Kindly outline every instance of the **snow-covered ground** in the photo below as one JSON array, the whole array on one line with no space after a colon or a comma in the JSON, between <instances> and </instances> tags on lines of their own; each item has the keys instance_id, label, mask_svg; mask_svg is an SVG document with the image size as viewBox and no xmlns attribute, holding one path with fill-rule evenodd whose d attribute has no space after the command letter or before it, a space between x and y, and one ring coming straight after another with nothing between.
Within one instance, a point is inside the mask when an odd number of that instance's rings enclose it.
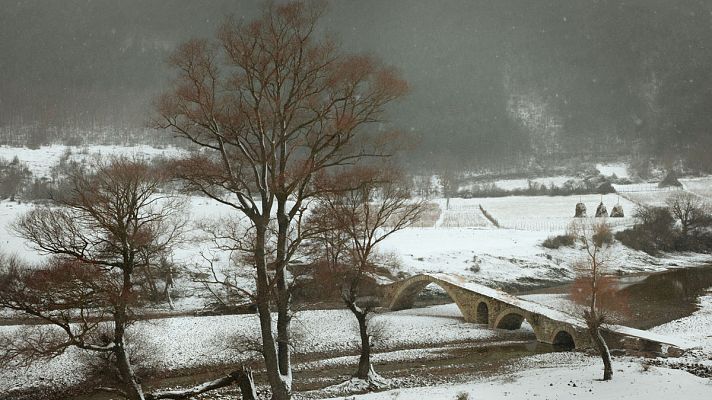
<instances>
[{"instance_id":1,"label":"snow-covered ground","mask_svg":"<svg viewBox=\"0 0 712 400\"><path fill-rule=\"evenodd\" d=\"M596 168L602 176L610 177L614 176L618 178L629 178L630 176L628 169L628 166L624 163L608 163L604 164L600 163L596 164Z\"/></svg>"},{"instance_id":2,"label":"snow-covered ground","mask_svg":"<svg viewBox=\"0 0 712 400\"><path fill-rule=\"evenodd\" d=\"M566 182L570 180L577 180L578 178L571 176L554 176L552 177L545 177L530 179L510 179L498 180L493 182L498 188L506 190L525 189L529 188L529 182L533 182L540 185L544 185L548 187L552 185L557 186L562 186Z\"/></svg>"},{"instance_id":3,"label":"snow-covered ground","mask_svg":"<svg viewBox=\"0 0 712 400\"><path fill-rule=\"evenodd\" d=\"M250 356L239 350L259 336L259 323L255 314L207 317L181 317L142 321L132 326L131 331L141 333L142 353L148 354L140 364L141 368L155 368L166 370L220 365L232 363ZM512 341L531 340L531 335L525 331L509 331L491 330L483 325L464 322L461 314L455 303L374 315L370 325L381 330L374 343L376 352L386 352L403 349L415 349L392 357L413 358L428 352L424 348L457 343L475 344L496 341ZM297 313L293 321L293 332L297 345L296 353L327 353L340 358L356 351L359 340L357 323L352 314L346 310L310 310ZM63 386L80 383L84 373L81 350L71 349L51 361L36 364L27 369L21 368L0 368L0 397L9 391L39 386ZM0 326L0 333L4 334L27 328L15 326Z\"/></svg>"},{"instance_id":4,"label":"snow-covered ground","mask_svg":"<svg viewBox=\"0 0 712 400\"><path fill-rule=\"evenodd\" d=\"M572 264L581 256L581 252L572 248L546 249L541 244L549 236L563 234L574 219L572 215L577 202L584 201L591 215L601 200L609 209L619 201L623 207L627 217L607 219L618 229L632 224L633 203L612 194L603 196L598 195L541 197L517 196L500 198L452 199L448 210L444 199L434 200L442 212L434 227L412 227L396 233L381 244L378 250L395 255L404 272L411 274L423 272L446 272L464 275L480 283L492 285L523 284L545 281L562 281L573 277ZM670 254L658 259L615 243L611 252L617 256L613 268L626 272L652 271L663 269L669 265L687 266L700 264L710 260L708 256L691 254ZM0 251L20 256L35 263L43 258L29 248L10 230L9 225L32 206L2 200L0 204ZM224 221L240 215L229 207L207 198L191 196L183 198L192 222L203 222L211 220ZM218 266L227 266L230 255L219 252L209 252L210 244L189 241L175 249L174 261L191 266L207 266L200 252L213 258ZM483 216L479 208L480 203L503 227L497 228ZM180 309L195 307L194 302L189 302Z\"/></svg>"},{"instance_id":5,"label":"snow-covered ground","mask_svg":"<svg viewBox=\"0 0 712 400\"><path fill-rule=\"evenodd\" d=\"M660 334L677 337L696 343L700 346L699 351L686 354L680 362L703 363L712 369L712 287L707 296L702 296L699 300L699 310L687 317L672 321L668 323L652 328L651 331Z\"/></svg>"},{"instance_id":6,"label":"snow-covered ground","mask_svg":"<svg viewBox=\"0 0 712 400\"><path fill-rule=\"evenodd\" d=\"M683 190L683 189L675 187L663 188L658 188L656 184L644 184L646 186L640 186L643 184L632 184L630 185L613 185L622 197L638 206L653 207L665 207L667 198Z\"/></svg>"},{"instance_id":7,"label":"snow-covered ground","mask_svg":"<svg viewBox=\"0 0 712 400\"><path fill-rule=\"evenodd\" d=\"M87 160L97 156L110 156L145 157L149 158L161 156L166 157L173 157L185 153L185 150L170 147L161 149L146 145L139 145L131 147L104 145L78 146L50 145L52 146L43 146L37 149L31 149L23 147L18 147L0 146L0 158L11 160L16 156L22 162L26 163L33 174L35 178L46 177L50 177L50 173L51 167L55 165L66 151L72 151L71 159L76 161Z\"/></svg>"},{"instance_id":8,"label":"snow-covered ground","mask_svg":"<svg viewBox=\"0 0 712 400\"><path fill-rule=\"evenodd\" d=\"M587 209L587 215L593 217L601 201L609 213L616 204L622 205L626 216L622 218L611 218L607 220L613 226L626 226L632 224L632 211L635 205L615 194L600 195L596 194L589 195L567 196L517 196L494 198L470 199L459 199L464 203L476 206L480 204L498 221L501 227L513 229L532 231L564 232L574 219L576 203L583 202Z\"/></svg>"},{"instance_id":9,"label":"snow-covered ground","mask_svg":"<svg viewBox=\"0 0 712 400\"><path fill-rule=\"evenodd\" d=\"M685 189L700 196L704 197L706 201L712 201L712 177L702 177L700 178L690 178L680 179L680 181L683 185Z\"/></svg>"},{"instance_id":10,"label":"snow-covered ground","mask_svg":"<svg viewBox=\"0 0 712 400\"><path fill-rule=\"evenodd\" d=\"M21 215L35 207L29 203L18 204L18 203L6 201L0 201L0 252L9 255L16 255L29 261L39 261L41 258L37 253L26 246L24 240L18 238L11 228L11 224Z\"/></svg>"},{"instance_id":11,"label":"snow-covered ground","mask_svg":"<svg viewBox=\"0 0 712 400\"><path fill-rule=\"evenodd\" d=\"M637 400L702 399L712 393L712 381L678 370L643 366L639 360L624 358L614 360L614 378L610 381L601 381L602 368L600 359L572 353L551 353L524 358L521 370L490 378L485 378L465 384L399 389L348 398L364 400L478 399L486 400L505 399L522 400L541 399L560 400L581 399L610 400L620 399Z\"/></svg>"}]
</instances>

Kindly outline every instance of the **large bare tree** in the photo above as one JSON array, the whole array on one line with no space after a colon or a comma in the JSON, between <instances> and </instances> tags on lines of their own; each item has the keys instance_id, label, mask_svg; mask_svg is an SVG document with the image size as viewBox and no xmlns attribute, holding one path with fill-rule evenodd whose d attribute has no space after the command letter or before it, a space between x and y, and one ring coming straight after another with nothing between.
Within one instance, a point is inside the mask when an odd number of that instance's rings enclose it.
<instances>
[{"instance_id":1,"label":"large bare tree","mask_svg":"<svg viewBox=\"0 0 712 400\"><path fill-rule=\"evenodd\" d=\"M345 55L339 52L335 43L317 36L317 21L326 12L322 3L296 1L283 4L268 4L259 18L246 24L229 20L218 29L217 41L191 40L181 45L169 60L177 74L174 85L158 100L156 126L170 130L194 143L201 152L177 165L177 170L193 189L234 208L249 218L254 234L252 253L256 283L255 295L261 327L262 353L274 399L286 399L291 397L291 374L289 336L291 298L285 268L300 240L298 235L290 239L290 232L307 199L315 194L312 183L315 176L329 169L358 162L361 158L383 154L379 146L388 140L385 132L367 136L364 126L381 120L386 104L407 92L407 85L393 69L382 65L371 57ZM264 248L271 235L276 236L275 252L272 258ZM271 302L277 307L276 338L273 334L274 323L270 310ZM271 220L276 220L275 233L269 230Z\"/></svg>"},{"instance_id":2,"label":"large bare tree","mask_svg":"<svg viewBox=\"0 0 712 400\"><path fill-rule=\"evenodd\" d=\"M666 204L674 218L679 219L683 236L688 236L689 232L702 227L709 226L712 219L710 216L710 208L701 197L686 191L680 191L669 196L666 200Z\"/></svg>"},{"instance_id":3,"label":"large bare tree","mask_svg":"<svg viewBox=\"0 0 712 400\"><path fill-rule=\"evenodd\" d=\"M368 323L370 314L379 303L373 299L363 295L366 280L374 277L376 267L375 258L377 245L393 234L417 222L424 208L424 200L411 198L411 190L404 177L398 170L382 165L375 167L356 168L325 180L322 193L310 219L310 223L317 226L310 229L322 250L322 259L332 272L340 295L345 305L353 314L358 322L361 345L361 351L358 368L354 376L377 386L379 379L371 364L371 341Z\"/></svg>"},{"instance_id":4,"label":"large bare tree","mask_svg":"<svg viewBox=\"0 0 712 400\"><path fill-rule=\"evenodd\" d=\"M144 399L143 391L134 373L125 339L126 329L132 321L132 309L136 302L134 275L145 260L154 261L166 253L181 234L184 220L178 199L160 191L166 176L143 162L120 158L97 166L95 172L75 175L71 180L73 189L60 197L58 206L45 206L36 208L21 217L14 225L14 230L41 253L55 256L54 264L43 270L35 271L15 266L4 271L0 288L0 305L38 317L44 322L60 328L63 334L48 336L46 329L38 329L36 339L24 338L11 356L53 356L70 346L112 354L120 377L124 385L122 390L129 399ZM102 330L104 320L111 321L110 332Z\"/></svg>"}]
</instances>

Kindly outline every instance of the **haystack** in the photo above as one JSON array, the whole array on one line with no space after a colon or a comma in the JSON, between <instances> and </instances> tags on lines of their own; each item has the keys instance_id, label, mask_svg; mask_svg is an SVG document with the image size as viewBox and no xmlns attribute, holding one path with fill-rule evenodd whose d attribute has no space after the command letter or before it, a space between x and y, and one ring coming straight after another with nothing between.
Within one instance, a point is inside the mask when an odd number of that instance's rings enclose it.
<instances>
[{"instance_id":1,"label":"haystack","mask_svg":"<svg viewBox=\"0 0 712 400\"><path fill-rule=\"evenodd\" d=\"M574 218L584 218L587 216L586 213L586 205L581 202L580 202L576 204L575 210L575 214Z\"/></svg>"},{"instance_id":2,"label":"haystack","mask_svg":"<svg viewBox=\"0 0 712 400\"><path fill-rule=\"evenodd\" d=\"M597 206L595 217L608 217L608 213L606 208L604 204L602 202Z\"/></svg>"},{"instance_id":3,"label":"haystack","mask_svg":"<svg viewBox=\"0 0 712 400\"><path fill-rule=\"evenodd\" d=\"M682 187L682 184L678 179L676 174L672 169L667 175L658 185L658 187L662 188L667 187Z\"/></svg>"},{"instance_id":4,"label":"haystack","mask_svg":"<svg viewBox=\"0 0 712 400\"><path fill-rule=\"evenodd\" d=\"M616 204L612 209L610 216L612 218L622 218L624 217L624 213L623 208L621 204Z\"/></svg>"}]
</instances>

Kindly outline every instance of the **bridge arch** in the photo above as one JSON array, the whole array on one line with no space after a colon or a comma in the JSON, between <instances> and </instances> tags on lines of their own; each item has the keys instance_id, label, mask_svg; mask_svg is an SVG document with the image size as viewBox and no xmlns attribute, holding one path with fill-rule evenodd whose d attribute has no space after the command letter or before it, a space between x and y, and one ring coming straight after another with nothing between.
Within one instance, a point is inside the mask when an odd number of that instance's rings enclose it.
<instances>
[{"instance_id":1,"label":"bridge arch","mask_svg":"<svg viewBox=\"0 0 712 400\"><path fill-rule=\"evenodd\" d=\"M566 328L562 328L555 331L551 338L551 344L563 351L569 351L574 350L577 346L575 337L577 336Z\"/></svg>"},{"instance_id":2,"label":"bridge arch","mask_svg":"<svg viewBox=\"0 0 712 400\"><path fill-rule=\"evenodd\" d=\"M500 312L494 323L494 328L500 329L513 330L520 329L523 322L526 318L525 313L518 309L512 308L508 308Z\"/></svg>"},{"instance_id":3,"label":"bridge arch","mask_svg":"<svg viewBox=\"0 0 712 400\"><path fill-rule=\"evenodd\" d=\"M490 307L486 301L482 300L477 304L476 313L476 323L481 324L489 324L489 311Z\"/></svg>"},{"instance_id":4,"label":"bridge arch","mask_svg":"<svg viewBox=\"0 0 712 400\"><path fill-rule=\"evenodd\" d=\"M392 294L389 306L390 310L398 310L407 309L412 307L417 296L430 284L434 284L444 290L448 296L458 307L463 316L467 321L470 312L458 297L455 289L448 283L426 275L421 275L403 282L406 283L399 287L396 292Z\"/></svg>"}]
</instances>

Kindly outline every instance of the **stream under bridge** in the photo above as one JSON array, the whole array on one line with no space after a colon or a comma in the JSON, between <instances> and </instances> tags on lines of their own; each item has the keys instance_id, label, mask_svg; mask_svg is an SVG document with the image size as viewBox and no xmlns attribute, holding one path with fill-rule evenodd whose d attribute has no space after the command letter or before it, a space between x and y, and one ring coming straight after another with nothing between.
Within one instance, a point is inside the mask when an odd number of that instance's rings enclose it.
<instances>
[{"instance_id":1,"label":"stream under bridge","mask_svg":"<svg viewBox=\"0 0 712 400\"><path fill-rule=\"evenodd\" d=\"M537 340L541 342L573 349L583 349L593 347L585 321L581 318L541 304L519 298L499 290L469 281L460 276L452 274L437 273L435 274L421 274L383 286L383 305L392 310L399 310L411 308L419 293L428 285L434 284L442 288L455 303L461 312L466 322L485 324L490 328L513 330L520 328L525 320L530 325ZM632 354L661 354L678 355L695 346L680 339L672 338L646 331L618 325L606 325L601 331L610 348L623 349Z\"/></svg>"}]
</instances>

